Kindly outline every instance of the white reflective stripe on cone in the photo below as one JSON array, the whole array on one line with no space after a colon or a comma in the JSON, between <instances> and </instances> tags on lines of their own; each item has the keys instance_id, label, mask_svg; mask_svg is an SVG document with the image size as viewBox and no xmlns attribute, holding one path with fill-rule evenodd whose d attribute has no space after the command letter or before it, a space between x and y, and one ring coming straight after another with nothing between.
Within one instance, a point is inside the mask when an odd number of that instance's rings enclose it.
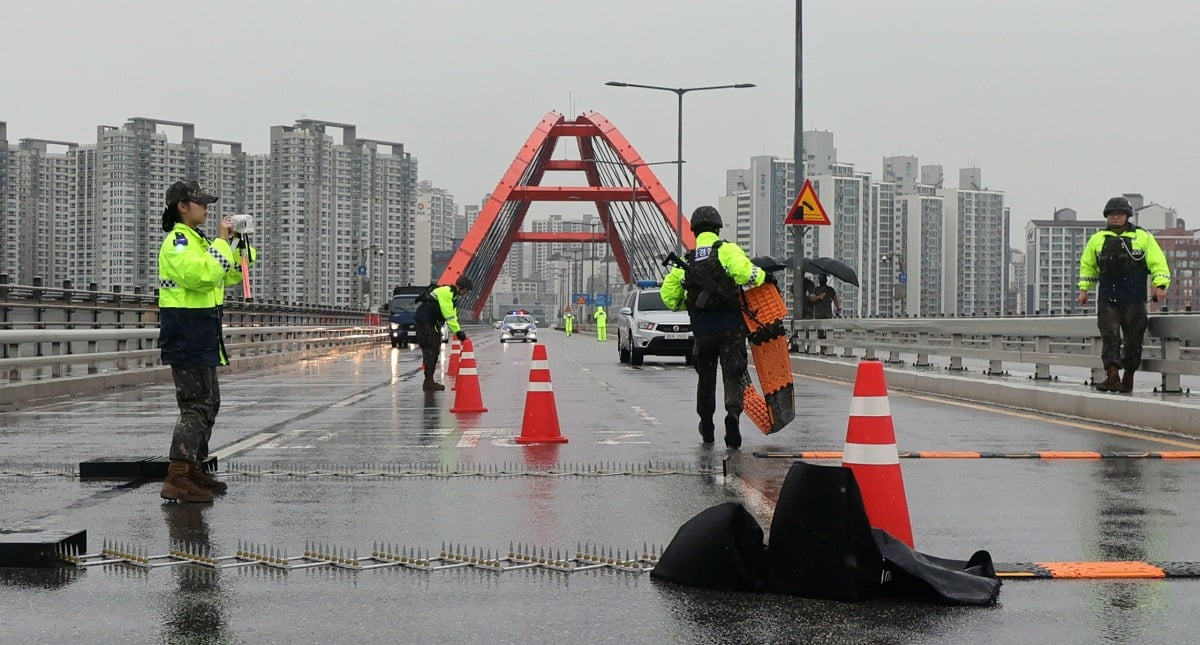
<instances>
[{"instance_id":1,"label":"white reflective stripe on cone","mask_svg":"<svg viewBox=\"0 0 1200 645\"><path fill-rule=\"evenodd\" d=\"M471 375L477 375L477 370L473 367L467 367L463 368L460 368L458 373L460 376Z\"/></svg>"},{"instance_id":2,"label":"white reflective stripe on cone","mask_svg":"<svg viewBox=\"0 0 1200 645\"><path fill-rule=\"evenodd\" d=\"M536 369L549 370L549 364L547 360L535 360L531 362L531 369Z\"/></svg>"},{"instance_id":3,"label":"white reflective stripe on cone","mask_svg":"<svg viewBox=\"0 0 1200 645\"><path fill-rule=\"evenodd\" d=\"M545 392L552 391L552 384L549 382L529 382L527 391L534 392Z\"/></svg>"},{"instance_id":4,"label":"white reflective stripe on cone","mask_svg":"<svg viewBox=\"0 0 1200 645\"><path fill-rule=\"evenodd\" d=\"M470 359L474 359L474 353L472 352L462 352L460 356L460 360Z\"/></svg>"},{"instance_id":5,"label":"white reflective stripe on cone","mask_svg":"<svg viewBox=\"0 0 1200 645\"><path fill-rule=\"evenodd\" d=\"M899 460L897 446L893 444L871 444L845 443L842 464L867 465L899 465Z\"/></svg>"},{"instance_id":6,"label":"white reflective stripe on cone","mask_svg":"<svg viewBox=\"0 0 1200 645\"><path fill-rule=\"evenodd\" d=\"M887 396L854 396L852 399L849 414L851 416L876 417L890 416L890 405Z\"/></svg>"}]
</instances>

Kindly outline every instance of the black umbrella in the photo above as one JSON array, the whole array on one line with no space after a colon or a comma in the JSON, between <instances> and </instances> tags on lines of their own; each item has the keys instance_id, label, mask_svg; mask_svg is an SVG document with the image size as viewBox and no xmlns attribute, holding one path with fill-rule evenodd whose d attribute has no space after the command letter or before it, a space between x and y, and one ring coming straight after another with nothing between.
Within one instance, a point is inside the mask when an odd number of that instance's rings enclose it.
<instances>
[{"instance_id":1,"label":"black umbrella","mask_svg":"<svg viewBox=\"0 0 1200 645\"><path fill-rule=\"evenodd\" d=\"M859 286L859 281L856 273L854 269L842 262L828 257L821 257L814 259L805 259L803 268L804 272L811 273L815 275L825 274L830 275L855 286Z\"/></svg>"},{"instance_id":2,"label":"black umbrella","mask_svg":"<svg viewBox=\"0 0 1200 645\"><path fill-rule=\"evenodd\" d=\"M756 256L750 260L755 265L770 273L786 269L791 267L790 260L782 262L775 259L771 256Z\"/></svg>"}]
</instances>

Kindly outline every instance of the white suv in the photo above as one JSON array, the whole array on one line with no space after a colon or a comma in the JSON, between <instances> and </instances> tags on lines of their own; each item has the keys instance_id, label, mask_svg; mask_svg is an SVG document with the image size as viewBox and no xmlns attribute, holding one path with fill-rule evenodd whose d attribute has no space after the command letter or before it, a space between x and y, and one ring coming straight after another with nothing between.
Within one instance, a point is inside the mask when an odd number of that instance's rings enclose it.
<instances>
[{"instance_id":1,"label":"white suv","mask_svg":"<svg viewBox=\"0 0 1200 645\"><path fill-rule=\"evenodd\" d=\"M636 290L629 294L618 315L617 322L617 343L620 362L637 366L642 364L645 355L683 356L687 365L692 363L693 337L689 315L685 312L670 311L664 303L658 288Z\"/></svg>"}]
</instances>

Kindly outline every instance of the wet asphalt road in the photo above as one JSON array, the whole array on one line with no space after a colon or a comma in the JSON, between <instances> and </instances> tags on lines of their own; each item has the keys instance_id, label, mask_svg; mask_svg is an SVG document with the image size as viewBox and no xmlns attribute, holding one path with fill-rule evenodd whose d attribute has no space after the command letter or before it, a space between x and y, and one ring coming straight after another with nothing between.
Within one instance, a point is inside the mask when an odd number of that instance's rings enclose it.
<instances>
[{"instance_id":1,"label":"wet asphalt road","mask_svg":"<svg viewBox=\"0 0 1200 645\"><path fill-rule=\"evenodd\" d=\"M678 526L701 509L730 499L744 502L767 528L788 459L754 459L753 451L840 450L845 436L851 384L799 377L797 423L768 438L744 423L745 446L729 460L730 476L720 476L725 447L701 448L692 411L695 374L678 359L649 360L641 369L617 365L615 344L544 331L565 445L518 447L532 345L500 345L491 329L474 329L486 414L451 415L452 393L422 394L416 352L382 348L258 372L223 376L223 406L212 443L230 474L231 493L210 506L162 505L154 483L134 488L61 476L0 476L0 527L39 526L88 530L90 552L108 538L164 554L173 540L206 545L217 554L232 554L241 539L299 553L310 540L367 553L377 541L436 551L446 541L500 551L513 542L573 551L579 542L629 549L669 542ZM1192 641L1200 602L1195 581L1006 581L995 608L955 608L891 601L845 604L777 596L707 592L651 582L648 576L607 571L584 573L384 570L356 572L319 569L281 573L252 568L212 572L190 567L141 571L118 566L71 570L0 569L0 634L14 642L564 642L945 642L1168 643ZM957 559L986 548L998 562L1077 560L1200 561L1195 494L1200 463L1189 461L904 460L902 464L917 548ZM0 415L0 472L61 467L99 456L150 456L164 452L175 414L171 387L154 385ZM1167 450L1200 448L1181 440L893 392L890 399L900 450ZM407 472L424 476L266 475L262 472ZM675 475L599 474L636 472L635 463L679 468ZM550 477L524 474L549 468L564 474Z\"/></svg>"}]
</instances>

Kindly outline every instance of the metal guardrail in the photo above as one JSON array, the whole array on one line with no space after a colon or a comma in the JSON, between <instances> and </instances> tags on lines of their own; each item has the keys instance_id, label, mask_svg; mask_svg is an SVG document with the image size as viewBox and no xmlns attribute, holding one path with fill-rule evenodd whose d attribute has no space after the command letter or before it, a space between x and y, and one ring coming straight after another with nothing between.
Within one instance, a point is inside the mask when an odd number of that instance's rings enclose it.
<instances>
[{"instance_id":1,"label":"metal guardrail","mask_svg":"<svg viewBox=\"0 0 1200 645\"><path fill-rule=\"evenodd\" d=\"M144 293L137 287L132 294L119 291L100 291L94 283L83 289L76 288L67 280L59 288L43 286L37 277L32 285L9 285L7 274L0 274L0 329L66 329L89 328L98 329L155 326L158 322L157 294ZM248 301L230 295L223 306L225 324L230 326L323 325L352 325L364 323L368 313L360 309L316 306L270 301Z\"/></svg>"},{"instance_id":2,"label":"metal guardrail","mask_svg":"<svg viewBox=\"0 0 1200 645\"><path fill-rule=\"evenodd\" d=\"M988 375L1003 375L1005 362L1034 365L1034 379L1049 380L1054 366L1091 368L1093 380L1102 380L1104 376L1099 360L1101 343L1094 315L1054 317L875 319L831 319L794 321L793 343L804 353L831 353L842 347L842 356L856 356L859 351L868 359L874 359L878 353L887 352L885 362L900 363L902 353L916 354L915 367L930 366L930 356L948 357L950 372L963 370L963 358L983 359L989 361ZM1168 314L1150 316L1141 369L1162 374L1162 392L1181 393L1180 376L1200 376L1200 314Z\"/></svg>"},{"instance_id":3,"label":"metal guardrail","mask_svg":"<svg viewBox=\"0 0 1200 645\"><path fill-rule=\"evenodd\" d=\"M156 326L129 329L60 329L0 330L0 344L4 349L4 358L0 358L0 383L6 383L77 376L96 376L110 370L121 371L160 367L160 351L157 346L159 331ZM225 327L225 346L231 360L266 354L295 352L349 345L384 342L384 331L380 328L300 326Z\"/></svg>"}]
</instances>

